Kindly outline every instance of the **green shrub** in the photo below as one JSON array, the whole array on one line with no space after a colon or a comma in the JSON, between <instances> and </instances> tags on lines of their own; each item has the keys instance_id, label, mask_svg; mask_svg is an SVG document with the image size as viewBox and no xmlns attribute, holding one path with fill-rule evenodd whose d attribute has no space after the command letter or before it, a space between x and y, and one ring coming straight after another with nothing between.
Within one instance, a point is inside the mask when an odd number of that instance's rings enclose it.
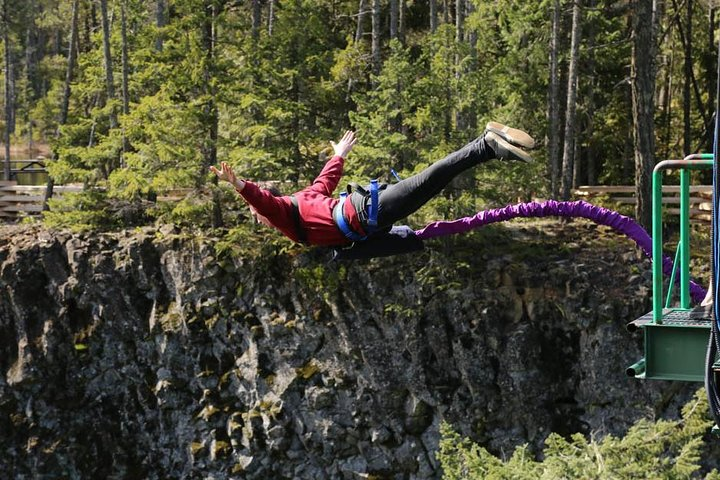
<instances>
[{"instance_id":1,"label":"green shrub","mask_svg":"<svg viewBox=\"0 0 720 480\"><path fill-rule=\"evenodd\" d=\"M582 434L576 434L567 439L552 433L547 439L542 461L536 461L528 451L527 445L518 447L511 458L507 460L498 459L483 448L458 434L446 423L441 426L442 437L438 458L442 465L445 480L492 479L632 479L685 479L697 475L703 446L703 436L712 424L707 415L708 407L705 392L701 389L696 393L695 398L683 408L682 419L677 421L661 420L653 422L643 418L631 427L623 439L610 435L598 440L593 439L587 440ZM713 470L707 478L720 478L720 474Z\"/></svg>"},{"instance_id":2,"label":"green shrub","mask_svg":"<svg viewBox=\"0 0 720 480\"><path fill-rule=\"evenodd\" d=\"M43 221L46 226L53 228L67 228L74 231L106 230L117 226L116 220L110 213L107 207L107 201L104 191L89 189L79 193L67 193L60 197L51 198L48 202L50 210L43 213Z\"/></svg>"}]
</instances>

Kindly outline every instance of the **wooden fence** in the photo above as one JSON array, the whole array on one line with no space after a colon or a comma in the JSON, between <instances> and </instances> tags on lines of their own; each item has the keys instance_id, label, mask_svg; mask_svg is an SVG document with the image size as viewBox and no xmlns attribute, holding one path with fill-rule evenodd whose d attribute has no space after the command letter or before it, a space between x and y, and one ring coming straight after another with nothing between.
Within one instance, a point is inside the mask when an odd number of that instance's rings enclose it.
<instances>
[{"instance_id":1,"label":"wooden fence","mask_svg":"<svg viewBox=\"0 0 720 480\"><path fill-rule=\"evenodd\" d=\"M0 180L0 218L12 219L28 215L37 214L41 212L46 188L44 185L17 185L17 181L4 181ZM82 185L66 185L62 186L55 186L53 192L58 195L68 192L79 192L83 189Z\"/></svg>"},{"instance_id":2,"label":"wooden fence","mask_svg":"<svg viewBox=\"0 0 720 480\"><path fill-rule=\"evenodd\" d=\"M636 204L637 200L635 196L635 186L629 185L625 186L582 186L572 191L574 196L589 199L599 196L606 196L612 201L621 204ZM690 190L690 215L692 223L711 223L712 201L712 185L691 185ZM663 211L672 214L679 214L680 194L680 187L676 185L664 185L662 189L663 193L662 199Z\"/></svg>"},{"instance_id":3,"label":"wooden fence","mask_svg":"<svg viewBox=\"0 0 720 480\"><path fill-rule=\"evenodd\" d=\"M0 219L15 219L30 215L36 215L41 213L46 189L46 185L17 185L16 180L8 181L0 180ZM169 191L162 195L157 197L157 202L177 202L198 191L192 188L178 188ZM83 187L80 183L71 185L54 185L53 193L54 197L61 196L65 193L83 192ZM201 193L207 194L207 190L200 189Z\"/></svg>"}]
</instances>

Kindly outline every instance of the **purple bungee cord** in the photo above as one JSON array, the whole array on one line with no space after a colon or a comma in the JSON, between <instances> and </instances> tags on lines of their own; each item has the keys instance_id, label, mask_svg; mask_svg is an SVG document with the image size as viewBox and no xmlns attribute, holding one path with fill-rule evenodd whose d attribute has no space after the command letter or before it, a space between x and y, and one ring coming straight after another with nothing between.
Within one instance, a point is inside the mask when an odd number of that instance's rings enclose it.
<instances>
[{"instance_id":1,"label":"purple bungee cord","mask_svg":"<svg viewBox=\"0 0 720 480\"><path fill-rule=\"evenodd\" d=\"M541 202L527 202L479 212L475 215L451 221L442 221L434 222L415 232L418 237L423 240L452 234L464 233L473 229L493 223L505 221L519 217L544 217L551 216L587 218L598 224L608 226L632 239L648 257L652 258L652 240L646 230L633 219L618 212L594 205L581 200L569 202L548 200ZM690 280L690 292L694 301L699 303L703 300L706 294L705 288ZM673 267L673 261L663 254L663 270L666 275L670 275Z\"/></svg>"}]
</instances>

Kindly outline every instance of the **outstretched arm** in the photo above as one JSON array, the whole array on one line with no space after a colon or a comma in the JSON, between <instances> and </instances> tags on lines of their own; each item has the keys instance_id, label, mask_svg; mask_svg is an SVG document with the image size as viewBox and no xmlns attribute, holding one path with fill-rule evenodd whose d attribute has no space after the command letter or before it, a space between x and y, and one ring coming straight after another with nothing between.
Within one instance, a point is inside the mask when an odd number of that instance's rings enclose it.
<instances>
[{"instance_id":1,"label":"outstretched arm","mask_svg":"<svg viewBox=\"0 0 720 480\"><path fill-rule=\"evenodd\" d=\"M238 179L234 173L232 168L225 162L221 162L220 169L211 165L210 169L219 179L230 183L249 205L253 216L259 219L261 223L278 228L282 231L277 225L283 225L287 223L288 203L280 196L276 196L270 191L260 187L256 184L250 181Z\"/></svg>"},{"instance_id":2,"label":"outstretched arm","mask_svg":"<svg viewBox=\"0 0 720 480\"><path fill-rule=\"evenodd\" d=\"M342 138L337 143L331 142L334 151L334 155L326 164L323 169L313 183L310 188L315 191L331 196L340 180L343 170L344 160L352 149L356 142L355 132L351 131L346 131Z\"/></svg>"},{"instance_id":3,"label":"outstretched arm","mask_svg":"<svg viewBox=\"0 0 720 480\"><path fill-rule=\"evenodd\" d=\"M221 162L221 170L219 170L214 166L210 166L210 170L221 180L227 181L229 183L239 192L241 192L245 186L245 182L237 178L232 169L226 162Z\"/></svg>"}]
</instances>

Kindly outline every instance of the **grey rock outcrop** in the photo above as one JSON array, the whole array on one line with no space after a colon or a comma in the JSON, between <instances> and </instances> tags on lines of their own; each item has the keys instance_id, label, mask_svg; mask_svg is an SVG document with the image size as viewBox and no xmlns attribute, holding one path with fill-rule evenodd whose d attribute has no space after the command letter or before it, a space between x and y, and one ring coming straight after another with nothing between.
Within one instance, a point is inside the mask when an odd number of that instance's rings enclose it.
<instances>
[{"instance_id":1,"label":"grey rock outcrop","mask_svg":"<svg viewBox=\"0 0 720 480\"><path fill-rule=\"evenodd\" d=\"M641 357L640 339L627 334L623 326L649 308L648 263L637 261L631 244L622 240L601 243L596 228L580 223L564 226L565 240L534 227L495 228L493 235L476 235L438 244L419 255L338 266L319 252L259 246L255 257L220 254L214 240L167 227L93 236L21 228L0 239L0 470L18 478L216 478L271 479L440 478L436 455L443 420L499 455L524 442L539 450L549 432L620 433L643 415L673 415L697 386L639 382L625 377L624 368Z\"/></svg>"}]
</instances>

